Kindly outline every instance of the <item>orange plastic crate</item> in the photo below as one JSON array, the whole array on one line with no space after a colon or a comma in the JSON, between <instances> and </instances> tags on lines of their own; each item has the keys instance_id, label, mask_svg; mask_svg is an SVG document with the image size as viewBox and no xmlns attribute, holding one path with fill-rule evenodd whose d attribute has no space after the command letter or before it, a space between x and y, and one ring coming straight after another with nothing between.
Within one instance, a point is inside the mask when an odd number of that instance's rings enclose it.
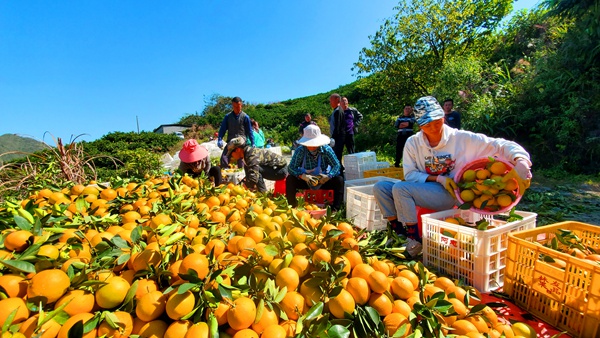
<instances>
[{"instance_id":1,"label":"orange plastic crate","mask_svg":"<svg viewBox=\"0 0 600 338\"><path fill-rule=\"evenodd\" d=\"M559 229L571 231L579 237L584 245L596 249L600 249L600 227L578 222L562 222L529 230L511 233L508 239L507 261L504 291L514 300L515 304L560 330L565 330L575 337L600 337L600 264L588 260L580 259L544 246L554 240ZM563 270L540 259L540 255L544 255L567 262Z\"/></svg>"},{"instance_id":2,"label":"orange plastic crate","mask_svg":"<svg viewBox=\"0 0 600 338\"><path fill-rule=\"evenodd\" d=\"M381 176L394 178L397 179L404 180L404 177L403 168L394 167L390 167L388 168L377 169L371 170L365 170L363 173L363 177L366 178L377 176Z\"/></svg>"}]
</instances>

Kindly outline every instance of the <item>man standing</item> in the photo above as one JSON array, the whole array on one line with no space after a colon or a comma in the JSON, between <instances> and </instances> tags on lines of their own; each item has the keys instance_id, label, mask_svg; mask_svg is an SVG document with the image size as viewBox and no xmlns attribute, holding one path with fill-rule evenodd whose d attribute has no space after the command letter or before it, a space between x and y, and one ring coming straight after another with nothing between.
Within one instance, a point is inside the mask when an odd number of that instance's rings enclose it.
<instances>
[{"instance_id":1,"label":"man standing","mask_svg":"<svg viewBox=\"0 0 600 338\"><path fill-rule=\"evenodd\" d=\"M403 115L400 115L395 122L394 126L397 130L397 134L396 153L394 166L398 168L403 156L403 152L405 144L408 138L413 135L413 127L416 119L412 115L413 111L412 106L407 104L404 108Z\"/></svg>"},{"instance_id":2,"label":"man standing","mask_svg":"<svg viewBox=\"0 0 600 338\"><path fill-rule=\"evenodd\" d=\"M239 97L234 97L232 100L232 112L226 114L221 124L218 135L217 145L223 149L220 162L222 168L229 168L229 160L227 156L227 149L223 140L226 132L227 134L227 142L228 142L237 137L244 137L244 139L249 140L251 146L254 146L254 137L252 131L251 121L249 116L244 112L242 111L243 103L242 99Z\"/></svg>"},{"instance_id":3,"label":"man standing","mask_svg":"<svg viewBox=\"0 0 600 338\"><path fill-rule=\"evenodd\" d=\"M357 109L348 105L348 100L346 97L342 97L340 104L341 111L343 112L344 128L344 143L349 154L355 153L355 149L354 136L357 131L358 126L362 120L363 116ZM341 148L343 152L343 144Z\"/></svg>"},{"instance_id":4,"label":"man standing","mask_svg":"<svg viewBox=\"0 0 600 338\"><path fill-rule=\"evenodd\" d=\"M449 98L447 98L444 102L443 104L443 108L445 116L444 115L445 124L446 124L451 127L457 129L461 129L461 118L460 114L456 111L453 111L453 100Z\"/></svg>"},{"instance_id":5,"label":"man standing","mask_svg":"<svg viewBox=\"0 0 600 338\"><path fill-rule=\"evenodd\" d=\"M330 135L334 142L333 149L336 156L340 164L342 160L343 149L345 142L345 123L343 111L340 110L341 97L339 94L335 93L329 97L331 107L333 111L330 117ZM342 170L343 173L343 167Z\"/></svg>"}]
</instances>

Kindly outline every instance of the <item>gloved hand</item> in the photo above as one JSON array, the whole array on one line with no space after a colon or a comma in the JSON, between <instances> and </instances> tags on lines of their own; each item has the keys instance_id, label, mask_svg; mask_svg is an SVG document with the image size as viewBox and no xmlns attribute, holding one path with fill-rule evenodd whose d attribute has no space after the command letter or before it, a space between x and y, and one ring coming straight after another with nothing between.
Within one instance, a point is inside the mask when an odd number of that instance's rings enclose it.
<instances>
[{"instance_id":1,"label":"gloved hand","mask_svg":"<svg viewBox=\"0 0 600 338\"><path fill-rule=\"evenodd\" d=\"M517 181L519 188L519 193L522 194L530 187L531 179L532 176L528 162L525 159L519 158L516 163L514 168L510 171L504 176L502 181L506 182L513 178Z\"/></svg>"},{"instance_id":2,"label":"gloved hand","mask_svg":"<svg viewBox=\"0 0 600 338\"><path fill-rule=\"evenodd\" d=\"M319 184L321 184L321 185L326 183L326 182L330 180L330 177L328 175L324 174L320 174L319 177Z\"/></svg>"},{"instance_id":3,"label":"gloved hand","mask_svg":"<svg viewBox=\"0 0 600 338\"><path fill-rule=\"evenodd\" d=\"M441 175L436 176L436 181L442 185L448 192L453 198L456 198L455 191L458 188L454 180L449 177Z\"/></svg>"},{"instance_id":4,"label":"gloved hand","mask_svg":"<svg viewBox=\"0 0 600 338\"><path fill-rule=\"evenodd\" d=\"M217 144L218 147L222 149L223 149L224 145L224 143L222 139L218 139Z\"/></svg>"},{"instance_id":5,"label":"gloved hand","mask_svg":"<svg viewBox=\"0 0 600 338\"><path fill-rule=\"evenodd\" d=\"M302 179L307 182L308 185L311 186L315 186L319 184L319 178L316 176L305 174L303 174L299 177Z\"/></svg>"}]
</instances>

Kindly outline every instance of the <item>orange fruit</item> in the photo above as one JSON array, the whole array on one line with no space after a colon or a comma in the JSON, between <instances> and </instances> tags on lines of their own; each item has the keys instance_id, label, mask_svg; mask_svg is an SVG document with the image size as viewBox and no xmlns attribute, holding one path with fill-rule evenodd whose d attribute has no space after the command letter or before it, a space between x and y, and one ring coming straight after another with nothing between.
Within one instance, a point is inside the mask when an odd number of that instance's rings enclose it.
<instances>
[{"instance_id":1,"label":"orange fruit","mask_svg":"<svg viewBox=\"0 0 600 338\"><path fill-rule=\"evenodd\" d=\"M118 276L114 276L108 278L105 285L101 286L95 293L96 302L101 308L106 309L111 309L121 304L125 298L130 287L130 284L123 278Z\"/></svg>"},{"instance_id":2,"label":"orange fruit","mask_svg":"<svg viewBox=\"0 0 600 338\"><path fill-rule=\"evenodd\" d=\"M230 306L230 305L224 302L220 302L217 304L217 308L212 308L207 311L207 315L210 313L214 314L217 320L219 326L224 325L227 323L227 313L229 312Z\"/></svg>"},{"instance_id":3,"label":"orange fruit","mask_svg":"<svg viewBox=\"0 0 600 338\"><path fill-rule=\"evenodd\" d=\"M389 337L394 336L395 333L401 326L406 324L410 327L410 323L405 315L398 313L391 313L384 317L383 322L385 330ZM407 330L403 336L407 336L411 330Z\"/></svg>"},{"instance_id":4,"label":"orange fruit","mask_svg":"<svg viewBox=\"0 0 600 338\"><path fill-rule=\"evenodd\" d=\"M30 317L25 321L20 324L19 331L21 333L26 337L52 338L56 337L59 331L60 331L61 325L53 319L51 319L38 328L39 315L35 315ZM17 337L13 333L13 338Z\"/></svg>"},{"instance_id":5,"label":"orange fruit","mask_svg":"<svg viewBox=\"0 0 600 338\"><path fill-rule=\"evenodd\" d=\"M272 310L265 306L260 319L251 325L251 328L259 334L262 334L265 329L270 326L279 324L279 319L276 313Z\"/></svg>"},{"instance_id":6,"label":"orange fruit","mask_svg":"<svg viewBox=\"0 0 600 338\"><path fill-rule=\"evenodd\" d=\"M167 323L162 320L153 320L142 324L137 334L141 337L164 337L168 327Z\"/></svg>"},{"instance_id":7,"label":"orange fruit","mask_svg":"<svg viewBox=\"0 0 600 338\"><path fill-rule=\"evenodd\" d=\"M355 310L356 304L352 294L344 289L342 289L339 294L335 297L329 300L328 304L329 310L333 316L339 319L345 318L344 313L352 314Z\"/></svg>"},{"instance_id":8,"label":"orange fruit","mask_svg":"<svg viewBox=\"0 0 600 338\"><path fill-rule=\"evenodd\" d=\"M150 222L150 226L154 229L161 225L169 225L172 223L172 219L167 215L163 213L160 213L153 217Z\"/></svg>"},{"instance_id":9,"label":"orange fruit","mask_svg":"<svg viewBox=\"0 0 600 338\"><path fill-rule=\"evenodd\" d=\"M503 162L495 161L490 167L489 169L492 174L499 175L503 175L506 173L507 169L506 165Z\"/></svg>"},{"instance_id":10,"label":"orange fruit","mask_svg":"<svg viewBox=\"0 0 600 338\"><path fill-rule=\"evenodd\" d=\"M293 291L291 292L287 292L283 299L280 303L280 306L284 311L289 319L293 320L297 320L304 312L305 300L303 296L297 292Z\"/></svg>"},{"instance_id":11,"label":"orange fruit","mask_svg":"<svg viewBox=\"0 0 600 338\"><path fill-rule=\"evenodd\" d=\"M196 301L193 293L188 290L181 294L177 292L173 293L168 299L166 303L166 310L167 314L171 319L175 320L179 320L188 314L194 309Z\"/></svg>"},{"instance_id":12,"label":"orange fruit","mask_svg":"<svg viewBox=\"0 0 600 338\"><path fill-rule=\"evenodd\" d=\"M402 277L397 277L392 281L391 286L391 291L394 296L400 299L405 300L412 296L414 290L412 282L408 278Z\"/></svg>"},{"instance_id":13,"label":"orange fruit","mask_svg":"<svg viewBox=\"0 0 600 338\"><path fill-rule=\"evenodd\" d=\"M178 273L184 274L188 274L188 270L194 270L200 279L204 279L208 275L209 269L209 263L206 255L198 253L191 253L183 259Z\"/></svg>"},{"instance_id":14,"label":"orange fruit","mask_svg":"<svg viewBox=\"0 0 600 338\"><path fill-rule=\"evenodd\" d=\"M288 336L286 329L282 326L278 325L271 325L264 330L261 336L261 338L287 338Z\"/></svg>"},{"instance_id":15,"label":"orange fruit","mask_svg":"<svg viewBox=\"0 0 600 338\"><path fill-rule=\"evenodd\" d=\"M6 323L9 317L14 310L17 310L13 318L12 323L14 324L22 322L29 318L30 313L24 300L25 299L13 297L0 300L0 323Z\"/></svg>"},{"instance_id":16,"label":"orange fruit","mask_svg":"<svg viewBox=\"0 0 600 338\"><path fill-rule=\"evenodd\" d=\"M287 287L287 291L296 291L298 287L299 283L299 276L295 269L288 267L282 269L276 274L275 283L279 288Z\"/></svg>"},{"instance_id":17,"label":"orange fruit","mask_svg":"<svg viewBox=\"0 0 600 338\"><path fill-rule=\"evenodd\" d=\"M462 319L455 321L450 327L454 329L448 332L454 334L459 335L465 335L470 332L478 332L478 331L477 327L467 320Z\"/></svg>"},{"instance_id":18,"label":"orange fruit","mask_svg":"<svg viewBox=\"0 0 600 338\"><path fill-rule=\"evenodd\" d=\"M372 293L369 299L368 304L378 312L380 316L385 316L391 313L393 308L393 304L391 300L385 294L377 293Z\"/></svg>"},{"instance_id":19,"label":"orange fruit","mask_svg":"<svg viewBox=\"0 0 600 338\"><path fill-rule=\"evenodd\" d=\"M297 254L292 259L290 263L289 268L290 268L294 269L297 273L299 277L304 277L309 271L310 262L306 256Z\"/></svg>"},{"instance_id":20,"label":"orange fruit","mask_svg":"<svg viewBox=\"0 0 600 338\"><path fill-rule=\"evenodd\" d=\"M331 256L330 252L326 249L321 248L315 251L312 257L312 263L316 266L320 266L321 262L331 263Z\"/></svg>"},{"instance_id":21,"label":"orange fruit","mask_svg":"<svg viewBox=\"0 0 600 338\"><path fill-rule=\"evenodd\" d=\"M447 289L451 288L453 289L455 285L453 281L451 279L441 276L443 277L436 277L438 278L434 281L433 285L438 287L444 290L449 290Z\"/></svg>"},{"instance_id":22,"label":"orange fruit","mask_svg":"<svg viewBox=\"0 0 600 338\"><path fill-rule=\"evenodd\" d=\"M237 252L240 256L245 257L247 257L251 255L256 246L256 242L250 237L241 237L236 243Z\"/></svg>"},{"instance_id":23,"label":"orange fruit","mask_svg":"<svg viewBox=\"0 0 600 338\"><path fill-rule=\"evenodd\" d=\"M376 293L383 293L389 290L390 286L390 281L389 283L387 276L383 272L379 271L373 271L367 279L368 284L371 290Z\"/></svg>"},{"instance_id":24,"label":"orange fruit","mask_svg":"<svg viewBox=\"0 0 600 338\"><path fill-rule=\"evenodd\" d=\"M366 280L367 280L369 275L376 270L367 263L358 263L352 270L351 277L360 277Z\"/></svg>"},{"instance_id":25,"label":"orange fruit","mask_svg":"<svg viewBox=\"0 0 600 338\"><path fill-rule=\"evenodd\" d=\"M69 316L73 316L77 314L84 313L91 313L94 308L95 302L95 296L91 292L83 290L78 289L76 290L71 290L66 293L55 303L54 310L66 303L68 303L63 309Z\"/></svg>"},{"instance_id":26,"label":"orange fruit","mask_svg":"<svg viewBox=\"0 0 600 338\"><path fill-rule=\"evenodd\" d=\"M54 303L56 301L66 293L70 285L70 279L64 271L57 269L51 269L45 270L39 272L32 277L28 286L27 292L27 296L30 301L35 303L40 302L44 304Z\"/></svg>"},{"instance_id":27,"label":"orange fruit","mask_svg":"<svg viewBox=\"0 0 600 338\"><path fill-rule=\"evenodd\" d=\"M343 254L349 260L351 264L351 267L353 270L355 266L361 263L363 263L362 257L358 251L354 250L350 250Z\"/></svg>"},{"instance_id":28,"label":"orange fruit","mask_svg":"<svg viewBox=\"0 0 600 338\"><path fill-rule=\"evenodd\" d=\"M22 252L32 243L33 239L33 235L30 231L24 230L18 230L9 233L4 239L4 245L7 250L10 251Z\"/></svg>"},{"instance_id":29,"label":"orange fruit","mask_svg":"<svg viewBox=\"0 0 600 338\"><path fill-rule=\"evenodd\" d=\"M207 256L212 250L213 252L213 257L217 257L222 254L225 250L225 243L220 239L211 239L206 245L204 249L204 252Z\"/></svg>"},{"instance_id":30,"label":"orange fruit","mask_svg":"<svg viewBox=\"0 0 600 338\"><path fill-rule=\"evenodd\" d=\"M207 323L203 322L199 322L194 324L188 329L188 330L186 334L183 338L209 338L209 328Z\"/></svg>"},{"instance_id":31,"label":"orange fruit","mask_svg":"<svg viewBox=\"0 0 600 338\"><path fill-rule=\"evenodd\" d=\"M317 286L310 286L309 283L311 283L311 277L302 283L300 287L300 294L304 297L306 306L311 307L320 301L323 294L322 290Z\"/></svg>"},{"instance_id":32,"label":"orange fruit","mask_svg":"<svg viewBox=\"0 0 600 338\"><path fill-rule=\"evenodd\" d=\"M0 276L0 286L4 291L9 298L14 297L23 298L27 293L27 288L28 284L24 277L18 275L12 274L8 274Z\"/></svg>"},{"instance_id":33,"label":"orange fruit","mask_svg":"<svg viewBox=\"0 0 600 338\"><path fill-rule=\"evenodd\" d=\"M346 290L352 295L354 299L356 304L363 305L367 303L369 299L371 293L371 289L369 287L368 283L365 279L358 277L351 277L348 281L345 287Z\"/></svg>"},{"instance_id":34,"label":"orange fruit","mask_svg":"<svg viewBox=\"0 0 600 338\"><path fill-rule=\"evenodd\" d=\"M68 332L76 323L81 321L84 324L95 316L91 313L82 313L73 316L68 319L62 326L59 331L57 338L68 338ZM93 338L97 337L97 330L98 329L94 328L89 331L84 333L84 335L80 338Z\"/></svg>"},{"instance_id":35,"label":"orange fruit","mask_svg":"<svg viewBox=\"0 0 600 338\"><path fill-rule=\"evenodd\" d=\"M158 291L152 291L141 297L138 301L136 305L136 314L139 319L148 322L152 321L156 319L165 311L167 298L162 292L157 290Z\"/></svg>"},{"instance_id":36,"label":"orange fruit","mask_svg":"<svg viewBox=\"0 0 600 338\"><path fill-rule=\"evenodd\" d=\"M163 338L180 338L185 337L189 329L192 325L192 322L188 320L178 320L173 322L167 327L167 328L164 334Z\"/></svg>"},{"instance_id":37,"label":"orange fruit","mask_svg":"<svg viewBox=\"0 0 600 338\"><path fill-rule=\"evenodd\" d=\"M250 329L243 329L241 330L236 332L232 337L233 338L259 338L259 336L254 330Z\"/></svg>"},{"instance_id":38,"label":"orange fruit","mask_svg":"<svg viewBox=\"0 0 600 338\"><path fill-rule=\"evenodd\" d=\"M115 316L110 320L119 328L114 328L108 323L106 319L99 324L97 332L98 336L103 336L117 338L124 338L129 337L133 329L133 320L132 316L128 312L122 311L116 311L111 314Z\"/></svg>"},{"instance_id":39,"label":"orange fruit","mask_svg":"<svg viewBox=\"0 0 600 338\"><path fill-rule=\"evenodd\" d=\"M468 309L462 301L456 298L449 298L448 300L453 306L454 311L457 313L457 318L460 319L464 319L464 317L468 314L469 310Z\"/></svg>"},{"instance_id":40,"label":"orange fruit","mask_svg":"<svg viewBox=\"0 0 600 338\"><path fill-rule=\"evenodd\" d=\"M413 286L413 290L416 290L419 286L419 281L420 281L419 277L415 273L410 270L406 269L399 271L398 274L399 277L404 277L410 280Z\"/></svg>"},{"instance_id":41,"label":"orange fruit","mask_svg":"<svg viewBox=\"0 0 600 338\"><path fill-rule=\"evenodd\" d=\"M393 313L399 313L403 315L408 318L408 317L412 310L408 303L402 300L398 299L394 300L392 310Z\"/></svg>"},{"instance_id":42,"label":"orange fruit","mask_svg":"<svg viewBox=\"0 0 600 338\"><path fill-rule=\"evenodd\" d=\"M233 304L227 313L227 321L231 327L235 330L240 330L249 328L254 322L256 315L256 306L253 300L247 297L241 297L232 302Z\"/></svg>"}]
</instances>

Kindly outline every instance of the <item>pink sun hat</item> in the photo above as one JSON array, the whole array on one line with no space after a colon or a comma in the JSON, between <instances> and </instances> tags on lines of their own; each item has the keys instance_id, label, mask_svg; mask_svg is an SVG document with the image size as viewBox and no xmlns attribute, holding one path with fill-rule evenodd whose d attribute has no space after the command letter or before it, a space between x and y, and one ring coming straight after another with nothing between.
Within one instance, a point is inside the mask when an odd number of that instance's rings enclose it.
<instances>
[{"instance_id":1,"label":"pink sun hat","mask_svg":"<svg viewBox=\"0 0 600 338\"><path fill-rule=\"evenodd\" d=\"M182 148L179 153L179 157L183 162L188 163L192 163L200 160L208 156L208 150L204 147L198 144L195 139L189 139L184 143Z\"/></svg>"}]
</instances>

